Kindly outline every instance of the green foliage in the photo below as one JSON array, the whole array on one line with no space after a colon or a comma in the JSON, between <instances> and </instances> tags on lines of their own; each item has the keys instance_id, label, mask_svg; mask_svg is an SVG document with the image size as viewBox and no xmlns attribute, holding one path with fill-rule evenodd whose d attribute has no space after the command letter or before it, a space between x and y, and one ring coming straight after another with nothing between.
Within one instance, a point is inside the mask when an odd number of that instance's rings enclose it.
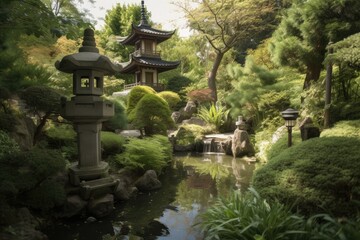
<instances>
[{"instance_id":1,"label":"green foliage","mask_svg":"<svg viewBox=\"0 0 360 240\"><path fill-rule=\"evenodd\" d=\"M11 132L16 129L15 128L16 118L12 113L7 113L0 111L0 130L7 132Z\"/></svg>"},{"instance_id":2,"label":"green foliage","mask_svg":"<svg viewBox=\"0 0 360 240\"><path fill-rule=\"evenodd\" d=\"M356 138L342 137L325 137L323 138L313 138L286 149L273 158L264 166L255 172L253 183L254 187L267 199L276 199L285 204L290 203L294 203L295 208L306 214L313 214L325 211L330 212L337 216L350 216L356 213L359 207L355 202L360 200L360 190L358 186L360 182L360 174L358 170L360 166L359 155L360 157L360 139Z\"/></svg>"},{"instance_id":3,"label":"green foliage","mask_svg":"<svg viewBox=\"0 0 360 240\"><path fill-rule=\"evenodd\" d=\"M273 5L266 1L260 0L245 0L241 1L227 0L220 2L216 1L202 2L198 4L195 8L191 8L185 3L183 4L190 27L199 32L202 37L208 42L213 54L213 64L208 79L208 86L213 92L212 96L215 101L217 100L217 89L215 80L217 77L217 72L225 54L236 45L240 46L245 45L244 43L249 42L249 34L254 38L254 33L264 32L264 31L268 32L271 25L267 21L275 16L273 9Z\"/></svg>"},{"instance_id":4,"label":"green foliage","mask_svg":"<svg viewBox=\"0 0 360 240\"><path fill-rule=\"evenodd\" d=\"M324 97L325 93L325 89L323 83L319 81L318 82L314 82L307 90L303 92L303 96L305 96L304 102L303 103L303 107L307 115L312 118L312 119L315 124L319 124L319 125L323 123L324 116L323 112L324 112L325 101Z\"/></svg>"},{"instance_id":5,"label":"green foliage","mask_svg":"<svg viewBox=\"0 0 360 240\"><path fill-rule=\"evenodd\" d=\"M337 102L336 102L334 101L330 109L331 118L332 122L336 122L342 120L351 120L360 119L360 102L358 101Z\"/></svg>"},{"instance_id":6,"label":"green foliage","mask_svg":"<svg viewBox=\"0 0 360 240\"><path fill-rule=\"evenodd\" d=\"M356 33L330 46L335 51L327 56L327 60L331 60L335 62L340 64L344 64L344 63L358 69L360 68L360 58L359 60L360 52L360 33Z\"/></svg>"},{"instance_id":7,"label":"green foliage","mask_svg":"<svg viewBox=\"0 0 360 240\"><path fill-rule=\"evenodd\" d=\"M0 78L0 86L4 87L11 91L11 92L15 92L19 90L22 90L28 87L39 85L48 85L51 74L43 67L28 63L23 59L19 58L6 69L5 68L2 75Z\"/></svg>"},{"instance_id":8,"label":"green foliage","mask_svg":"<svg viewBox=\"0 0 360 240\"><path fill-rule=\"evenodd\" d=\"M115 36L126 36L130 35L132 28L132 24L136 25L140 23L141 17L141 6L136 4L131 4L127 5L118 3L112 9L108 10L105 16L105 24L104 28L101 33L101 40L100 45L105 49L106 53L112 55L111 57L113 57L120 61L128 60L129 54L133 52L134 47L130 46L125 46L115 41ZM152 15L146 10L145 10L149 23L151 23L150 16Z\"/></svg>"},{"instance_id":9,"label":"green foliage","mask_svg":"<svg viewBox=\"0 0 360 240\"><path fill-rule=\"evenodd\" d=\"M56 181L53 177L58 173L65 170L65 161L60 152L59 151L37 148L33 148L32 150L24 152L13 152L5 157L0 159L0 201L7 205L9 210L10 209L15 206L26 206L42 210L47 210L62 203L65 198L65 192L62 184ZM7 217L5 214L0 217ZM3 218L1 222L5 221Z\"/></svg>"},{"instance_id":10,"label":"green foliage","mask_svg":"<svg viewBox=\"0 0 360 240\"><path fill-rule=\"evenodd\" d=\"M180 96L175 92L169 91L163 91L157 94L157 95L164 99L168 104L170 108L170 109L174 109L174 107L178 104L180 100Z\"/></svg>"},{"instance_id":11,"label":"green foliage","mask_svg":"<svg viewBox=\"0 0 360 240\"><path fill-rule=\"evenodd\" d=\"M303 224L303 218L297 215L291 213L289 209L283 205L277 202L270 204L264 199L260 197L254 189L250 189L250 192L246 195L242 195L238 192L234 192L229 198L225 199L221 198L201 216L203 220L200 224L206 234L205 239L255 239L281 239L306 239L299 237L305 232L301 231Z\"/></svg>"},{"instance_id":12,"label":"green foliage","mask_svg":"<svg viewBox=\"0 0 360 240\"><path fill-rule=\"evenodd\" d=\"M136 106L134 110L134 114L133 126L139 129L144 129L146 135L160 134L165 135L167 130L172 128L175 125L171 117L171 112L169 106L165 100L158 96L154 94L145 94L141 99Z\"/></svg>"},{"instance_id":13,"label":"green foliage","mask_svg":"<svg viewBox=\"0 0 360 240\"><path fill-rule=\"evenodd\" d=\"M162 169L166 166L168 161L170 160L169 156L171 156L172 150L171 143L163 136L155 135L152 137L148 137L141 139L131 138L128 143L125 144L125 152L116 156L116 162L121 166L126 167L131 169L144 170L144 171L152 169L160 173Z\"/></svg>"},{"instance_id":14,"label":"green foliage","mask_svg":"<svg viewBox=\"0 0 360 240\"><path fill-rule=\"evenodd\" d=\"M45 133L48 146L50 148L59 150L64 158L70 161L72 161L76 158L78 153L77 146L76 136L76 132L75 132L72 124L66 123L57 124L50 122L49 126L46 130Z\"/></svg>"},{"instance_id":15,"label":"green foliage","mask_svg":"<svg viewBox=\"0 0 360 240\"><path fill-rule=\"evenodd\" d=\"M106 157L110 155L113 155L118 154L123 152L124 148L125 141L124 137L118 134L112 132L108 132L102 131L101 134L101 144L103 152L103 156Z\"/></svg>"},{"instance_id":16,"label":"green foliage","mask_svg":"<svg viewBox=\"0 0 360 240\"><path fill-rule=\"evenodd\" d=\"M21 93L21 97L27 105L27 110L32 114L36 116L38 122L34 136L34 145L36 144L40 137L42 133L44 127L47 121L52 114L59 114L60 110L60 101L61 95L52 89L48 87L44 86L34 86L28 88Z\"/></svg>"},{"instance_id":17,"label":"green foliage","mask_svg":"<svg viewBox=\"0 0 360 240\"><path fill-rule=\"evenodd\" d=\"M124 103L123 102L120 98L111 97L111 98L106 99L110 101L114 104L115 115L112 118L107 121L103 123L103 128L107 130L108 131L122 130L126 128L127 124L127 120Z\"/></svg>"},{"instance_id":18,"label":"green foliage","mask_svg":"<svg viewBox=\"0 0 360 240\"><path fill-rule=\"evenodd\" d=\"M201 215L203 221L199 224L202 228L205 235L205 239L232 239L255 240L276 239L289 240L330 239L334 240L355 239L359 238L359 219L340 221L326 214L313 215L307 219L299 214L293 214L289 208L276 201L272 202L268 202L262 197L251 187L248 193L243 195L234 191L230 198L221 198Z\"/></svg>"},{"instance_id":19,"label":"green foliage","mask_svg":"<svg viewBox=\"0 0 360 240\"><path fill-rule=\"evenodd\" d=\"M287 149L288 149L288 138L287 129L283 134L275 143L271 144L270 143L270 147L266 154L266 157L268 161L270 161L275 157L276 157L283 151ZM299 131L296 131L292 133L292 146L299 144L302 140L301 141L301 136Z\"/></svg>"},{"instance_id":20,"label":"green foliage","mask_svg":"<svg viewBox=\"0 0 360 240\"><path fill-rule=\"evenodd\" d=\"M359 138L360 140L360 130L359 132L360 126L360 120L355 120L351 121L341 121L336 123L332 128L323 130L321 133L321 137L352 137Z\"/></svg>"},{"instance_id":21,"label":"green foliage","mask_svg":"<svg viewBox=\"0 0 360 240\"><path fill-rule=\"evenodd\" d=\"M66 196L64 186L55 181L51 179L47 179L32 191L26 193L24 197L24 203L34 209L49 210L55 207L60 206L65 202Z\"/></svg>"},{"instance_id":22,"label":"green foliage","mask_svg":"<svg viewBox=\"0 0 360 240\"><path fill-rule=\"evenodd\" d=\"M212 104L209 108L203 106L202 105L198 111L198 116L202 119L207 123L214 126L218 131L222 125L226 122L229 114L230 109L225 109L227 108L219 104L215 105L216 104Z\"/></svg>"},{"instance_id":23,"label":"green foliage","mask_svg":"<svg viewBox=\"0 0 360 240\"><path fill-rule=\"evenodd\" d=\"M292 86L298 84L299 75L288 69L278 70L269 70L264 66L259 66L254 63L253 59L250 55L246 60L245 66L229 64L227 67L228 74L233 80L232 84L234 88L227 96L226 100L231 107L231 115L235 118L240 115L252 120L254 129L260 129L272 127L277 127L280 120L280 112L293 105L298 103L289 96L299 96L301 89Z\"/></svg>"},{"instance_id":24,"label":"green foliage","mask_svg":"<svg viewBox=\"0 0 360 240\"><path fill-rule=\"evenodd\" d=\"M176 76L169 79L166 86L166 90L174 92L179 93L186 87L191 84L192 80L184 76Z\"/></svg>"},{"instance_id":25,"label":"green foliage","mask_svg":"<svg viewBox=\"0 0 360 240\"><path fill-rule=\"evenodd\" d=\"M176 143L180 145L185 145L194 144L201 141L206 134L209 134L214 132L215 131L214 127L210 126L204 127L198 125L192 124L184 124L180 126L175 135L176 135Z\"/></svg>"},{"instance_id":26,"label":"green foliage","mask_svg":"<svg viewBox=\"0 0 360 240\"><path fill-rule=\"evenodd\" d=\"M318 80L325 56L327 44L331 41L336 42L348 36L358 32L357 27L360 21L359 14L355 9L360 6L358 1L354 0L311 0L307 1L298 1L292 5L288 10L284 12L281 22L273 35L272 49L273 59L277 64L295 67L307 75L305 79L304 87L307 88L310 84L310 80ZM348 12L347 16L336 14L339 12Z\"/></svg>"},{"instance_id":27,"label":"green foliage","mask_svg":"<svg viewBox=\"0 0 360 240\"><path fill-rule=\"evenodd\" d=\"M50 139L52 139L49 141L62 141L66 142L68 141L72 141L76 140L76 132L75 132L72 124L67 124L63 123L65 124L51 124L46 130L46 136Z\"/></svg>"},{"instance_id":28,"label":"green foliage","mask_svg":"<svg viewBox=\"0 0 360 240\"><path fill-rule=\"evenodd\" d=\"M126 112L128 116L128 118L130 122L134 120L134 117L132 112L135 108L138 103L145 94L156 94L156 91L152 88L148 86L134 86L136 87L132 88L129 94L127 103Z\"/></svg>"},{"instance_id":29,"label":"green foliage","mask_svg":"<svg viewBox=\"0 0 360 240\"><path fill-rule=\"evenodd\" d=\"M23 91L20 97L24 100L28 107L30 111L39 116L41 112L42 112L50 114L51 113L60 112L60 101L61 95L56 92L50 88L45 86L33 86L35 87L30 87Z\"/></svg>"},{"instance_id":30,"label":"green foliage","mask_svg":"<svg viewBox=\"0 0 360 240\"><path fill-rule=\"evenodd\" d=\"M7 133L1 130L0 131L0 147L1 145L0 152L0 160L12 154L16 154L19 150L19 147L15 141L9 137Z\"/></svg>"}]
</instances>

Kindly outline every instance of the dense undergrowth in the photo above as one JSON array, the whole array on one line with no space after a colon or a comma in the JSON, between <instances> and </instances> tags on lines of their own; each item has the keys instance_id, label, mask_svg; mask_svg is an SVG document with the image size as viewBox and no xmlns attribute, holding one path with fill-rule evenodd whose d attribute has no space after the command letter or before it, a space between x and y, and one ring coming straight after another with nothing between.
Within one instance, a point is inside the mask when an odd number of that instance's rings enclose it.
<instances>
[{"instance_id":1,"label":"dense undergrowth","mask_svg":"<svg viewBox=\"0 0 360 240\"><path fill-rule=\"evenodd\" d=\"M203 214L200 225L205 233L206 239L254 239L258 240L273 239L346 239L352 240L360 238L360 217L359 213L360 207L360 172L360 153L359 120L338 122L333 128L323 131L320 138L316 138L301 142L299 136L295 133L295 144L289 149L286 144L286 135L273 144L267 154L268 162L255 171L252 183L254 188L244 195L237 193L226 199L219 199L217 203Z\"/></svg>"}]
</instances>

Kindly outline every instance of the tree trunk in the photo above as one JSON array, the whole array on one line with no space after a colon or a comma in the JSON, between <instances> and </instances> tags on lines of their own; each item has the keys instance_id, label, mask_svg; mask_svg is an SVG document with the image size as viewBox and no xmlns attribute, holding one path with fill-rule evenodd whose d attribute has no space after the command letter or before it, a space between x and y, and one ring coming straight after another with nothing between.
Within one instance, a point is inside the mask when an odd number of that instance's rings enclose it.
<instances>
[{"instance_id":1,"label":"tree trunk","mask_svg":"<svg viewBox=\"0 0 360 240\"><path fill-rule=\"evenodd\" d=\"M325 98L325 102L324 121L324 128L328 128L330 127L331 119L330 113L331 95L331 90L332 72L332 65L331 61L327 64L326 79Z\"/></svg>"},{"instance_id":2,"label":"tree trunk","mask_svg":"<svg viewBox=\"0 0 360 240\"><path fill-rule=\"evenodd\" d=\"M311 81L316 81L319 79L322 67L322 64L320 63L313 63L312 65L308 65L307 67L307 71L306 76L304 81L303 90L307 90L309 89L311 85Z\"/></svg>"},{"instance_id":3,"label":"tree trunk","mask_svg":"<svg viewBox=\"0 0 360 240\"><path fill-rule=\"evenodd\" d=\"M52 113L47 113L41 118L40 119L40 123L36 128L34 135L33 141L33 145L35 146L37 142L40 138L43 128L45 125L47 120L51 114Z\"/></svg>"},{"instance_id":4,"label":"tree trunk","mask_svg":"<svg viewBox=\"0 0 360 240\"><path fill-rule=\"evenodd\" d=\"M314 63L312 64L307 66L307 70L306 75L303 86L303 90L307 90L310 88L311 84L312 81L316 81L319 79L321 70L322 68L322 64L320 63ZM301 97L301 103L305 102L304 101L304 97Z\"/></svg>"},{"instance_id":5,"label":"tree trunk","mask_svg":"<svg viewBox=\"0 0 360 240\"><path fill-rule=\"evenodd\" d=\"M208 86L212 91L211 95L214 102L215 104L217 101L217 95L216 78L217 72L221 62L224 55L224 53L222 52L217 52L215 60L213 64L212 69L208 78Z\"/></svg>"}]
</instances>

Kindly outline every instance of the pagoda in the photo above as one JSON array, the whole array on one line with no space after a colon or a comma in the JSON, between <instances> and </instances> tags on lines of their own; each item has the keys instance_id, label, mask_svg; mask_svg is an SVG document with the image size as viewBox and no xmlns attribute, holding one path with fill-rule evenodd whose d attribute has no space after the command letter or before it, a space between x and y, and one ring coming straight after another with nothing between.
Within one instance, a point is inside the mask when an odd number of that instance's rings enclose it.
<instances>
[{"instance_id":1,"label":"pagoda","mask_svg":"<svg viewBox=\"0 0 360 240\"><path fill-rule=\"evenodd\" d=\"M150 26L147 20L145 13L144 1L142 0L141 3L141 19L140 24L136 25L132 24L132 30L130 35L124 38L117 37L118 42L124 45L135 46L135 51L130 56L129 62L123 64L123 68L120 72L122 73L135 75L135 83L131 84L125 86L124 90L130 89L134 86L139 85L146 85L151 87L158 91L163 91L163 85L159 81L158 75L159 73L174 69L180 64L180 61L166 61L161 58L160 52L157 51L157 45L171 37L175 31L164 31L155 29Z\"/></svg>"}]
</instances>

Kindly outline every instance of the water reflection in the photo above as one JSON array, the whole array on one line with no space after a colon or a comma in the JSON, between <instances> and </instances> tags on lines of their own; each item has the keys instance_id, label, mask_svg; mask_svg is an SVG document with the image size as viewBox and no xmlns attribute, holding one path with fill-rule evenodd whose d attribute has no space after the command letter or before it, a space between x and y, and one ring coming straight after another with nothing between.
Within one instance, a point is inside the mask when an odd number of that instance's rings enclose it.
<instances>
[{"instance_id":1,"label":"water reflection","mask_svg":"<svg viewBox=\"0 0 360 240\"><path fill-rule=\"evenodd\" d=\"M127 239L143 239L147 240L158 239L181 240L197 240L203 238L199 229L192 227L198 220L197 216L208 208L215 200L217 196L226 196L234 189L247 190L255 165L240 159L236 159L222 154L190 155L175 156L173 166L160 176L163 187L157 191L139 194L129 201L118 203L114 214L106 219L93 223L85 223L82 219L77 219L58 224L45 230L51 240L76 240L89 239L94 240Z\"/></svg>"}]
</instances>

